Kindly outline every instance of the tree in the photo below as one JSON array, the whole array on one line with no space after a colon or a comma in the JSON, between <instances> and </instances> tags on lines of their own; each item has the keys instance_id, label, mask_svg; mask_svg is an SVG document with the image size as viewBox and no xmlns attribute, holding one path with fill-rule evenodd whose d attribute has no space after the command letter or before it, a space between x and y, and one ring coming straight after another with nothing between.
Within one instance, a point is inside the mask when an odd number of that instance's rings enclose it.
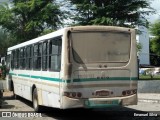
<instances>
[{"instance_id":1,"label":"tree","mask_svg":"<svg viewBox=\"0 0 160 120\"><path fill-rule=\"evenodd\" d=\"M135 27L135 25L141 24L145 24L141 19L141 18L145 18L144 16L149 14L150 13L154 12L154 10L150 7L150 3L146 0L70 0L71 5L75 5L75 7L70 10L74 9L75 11L73 19L75 21L77 21L77 24L84 25L90 25L94 24L99 25L109 25L124 26ZM78 13L78 17L77 15Z\"/></svg>"},{"instance_id":2,"label":"tree","mask_svg":"<svg viewBox=\"0 0 160 120\"><path fill-rule=\"evenodd\" d=\"M6 52L6 51L8 44L7 42L9 38L8 39L8 35L1 27L0 32L0 57L3 56L5 56Z\"/></svg>"},{"instance_id":3,"label":"tree","mask_svg":"<svg viewBox=\"0 0 160 120\"><path fill-rule=\"evenodd\" d=\"M154 37L151 39L150 44L151 59L151 64L160 66L160 61L159 63L160 59L160 20L157 21L153 24L150 26L150 31L151 33Z\"/></svg>"},{"instance_id":4,"label":"tree","mask_svg":"<svg viewBox=\"0 0 160 120\"><path fill-rule=\"evenodd\" d=\"M160 55L160 20L157 21L153 24L151 25L150 30L151 34L155 37L152 38L152 43L151 50L157 54L158 55Z\"/></svg>"},{"instance_id":5,"label":"tree","mask_svg":"<svg viewBox=\"0 0 160 120\"><path fill-rule=\"evenodd\" d=\"M56 0L13 0L12 3L12 5L6 4L4 4L0 5L0 24L2 27L4 29L10 33L14 38L15 42L12 42L15 44L23 42L34 38L42 34L43 34L44 31L48 31L55 30L61 26L62 24L63 26L63 22L62 22L65 17L65 14L59 8L61 7L54 1Z\"/></svg>"}]
</instances>

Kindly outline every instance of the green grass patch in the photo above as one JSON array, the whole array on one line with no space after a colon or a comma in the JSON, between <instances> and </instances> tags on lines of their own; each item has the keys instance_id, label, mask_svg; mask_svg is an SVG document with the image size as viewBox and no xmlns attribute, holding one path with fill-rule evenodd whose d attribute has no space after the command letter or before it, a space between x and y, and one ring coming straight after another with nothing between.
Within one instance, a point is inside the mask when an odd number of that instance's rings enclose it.
<instances>
[{"instance_id":1,"label":"green grass patch","mask_svg":"<svg viewBox=\"0 0 160 120\"><path fill-rule=\"evenodd\" d=\"M155 76L147 75L139 75L139 80L160 80L160 75L153 75Z\"/></svg>"}]
</instances>

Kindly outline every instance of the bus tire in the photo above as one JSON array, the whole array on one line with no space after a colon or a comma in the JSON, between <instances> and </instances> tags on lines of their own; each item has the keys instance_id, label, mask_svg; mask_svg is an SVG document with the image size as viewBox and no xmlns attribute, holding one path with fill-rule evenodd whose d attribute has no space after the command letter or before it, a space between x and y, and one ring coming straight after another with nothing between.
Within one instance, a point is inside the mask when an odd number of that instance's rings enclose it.
<instances>
[{"instance_id":1,"label":"bus tire","mask_svg":"<svg viewBox=\"0 0 160 120\"><path fill-rule=\"evenodd\" d=\"M32 99L33 103L33 107L35 111L36 112L40 112L40 107L38 103L38 97L37 88L34 88L33 93L33 98L32 96L33 100Z\"/></svg>"}]
</instances>

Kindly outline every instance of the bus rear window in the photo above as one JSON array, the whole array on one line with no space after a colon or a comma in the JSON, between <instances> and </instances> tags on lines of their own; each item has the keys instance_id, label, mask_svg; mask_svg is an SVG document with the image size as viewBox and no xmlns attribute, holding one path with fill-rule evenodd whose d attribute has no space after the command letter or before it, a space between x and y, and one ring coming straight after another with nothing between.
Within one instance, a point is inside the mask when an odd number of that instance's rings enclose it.
<instances>
[{"instance_id":1,"label":"bus rear window","mask_svg":"<svg viewBox=\"0 0 160 120\"><path fill-rule=\"evenodd\" d=\"M128 61L130 56L131 38L130 33L120 32L73 32L70 37L72 42L72 50L73 56L75 61L79 63L87 63L104 62L126 62Z\"/></svg>"}]
</instances>

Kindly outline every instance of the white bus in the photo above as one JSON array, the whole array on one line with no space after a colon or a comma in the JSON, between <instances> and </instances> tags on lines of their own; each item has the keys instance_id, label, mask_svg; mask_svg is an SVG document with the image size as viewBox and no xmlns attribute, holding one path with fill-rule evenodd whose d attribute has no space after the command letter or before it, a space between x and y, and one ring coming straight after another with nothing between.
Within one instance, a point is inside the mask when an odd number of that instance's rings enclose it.
<instances>
[{"instance_id":1,"label":"white bus","mask_svg":"<svg viewBox=\"0 0 160 120\"><path fill-rule=\"evenodd\" d=\"M120 27L108 26L77 26L73 27L68 27L51 33L8 48L8 57L9 58L7 65L10 69L7 78L15 94L33 102L34 110L39 112L40 106L46 106L63 109L80 107L89 108L105 107L119 105L130 105L137 104L137 78L138 74L137 69L136 38L134 29Z\"/></svg>"}]
</instances>

